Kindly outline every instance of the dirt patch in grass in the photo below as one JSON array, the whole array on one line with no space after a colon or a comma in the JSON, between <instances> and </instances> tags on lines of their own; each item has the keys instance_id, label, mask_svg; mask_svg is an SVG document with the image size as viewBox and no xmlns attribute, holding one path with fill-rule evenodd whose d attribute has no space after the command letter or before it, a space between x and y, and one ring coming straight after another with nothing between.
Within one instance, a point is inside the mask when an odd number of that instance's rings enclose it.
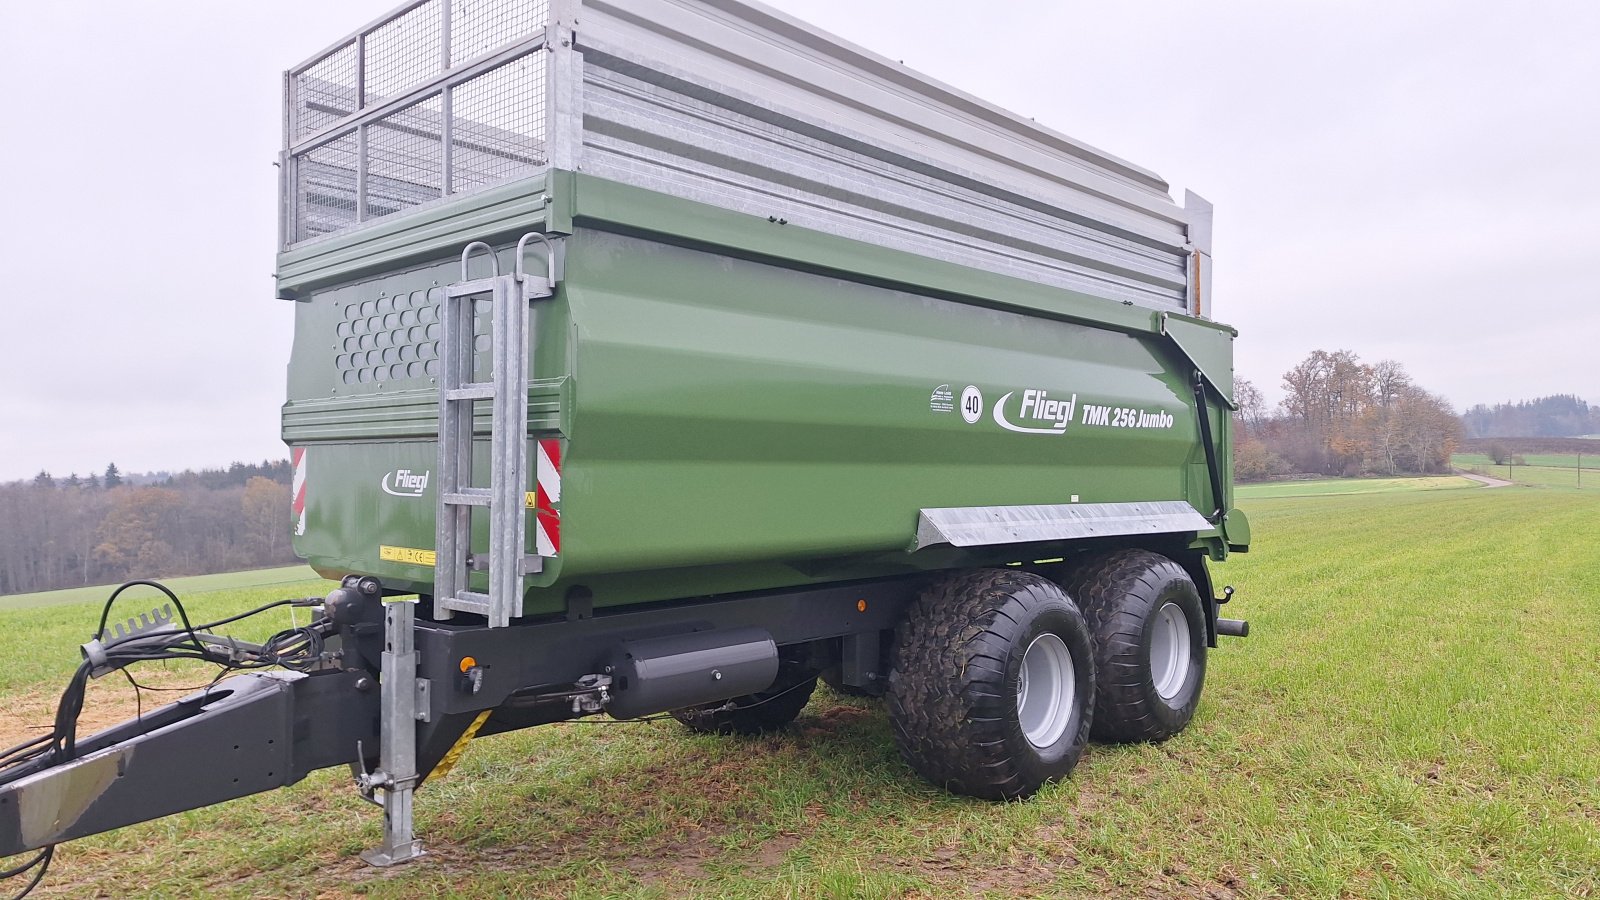
<instances>
[{"instance_id":1,"label":"dirt patch in grass","mask_svg":"<svg viewBox=\"0 0 1600 900\"><path fill-rule=\"evenodd\" d=\"M439 840L426 841L428 855L414 863L389 869L371 868L356 856L335 860L319 868L317 881L323 888L316 896L330 898L352 896L394 879L405 883L408 895L418 883L453 885L470 884L521 883L531 874L556 872L577 865L588 871L605 870L625 874L638 885L664 890L669 897L679 893L672 886L701 882L709 876L709 867L727 855L718 842L718 829L688 829L645 842L616 842L598 850L581 835L552 835L550 840L513 846L475 847ZM557 883L542 891L536 884L518 887L519 896L564 896L567 890ZM349 894L329 884L348 885Z\"/></svg>"},{"instance_id":2,"label":"dirt patch in grass","mask_svg":"<svg viewBox=\"0 0 1600 900\"><path fill-rule=\"evenodd\" d=\"M213 676L215 669L186 666L169 668L147 665L135 673L139 683L147 687L141 701L136 691L121 674L115 673L90 682L82 712L78 719L78 735L83 737L134 718L203 688ZM51 733L62 690L66 687L64 683L7 692L4 706L0 710L0 749Z\"/></svg>"},{"instance_id":3,"label":"dirt patch in grass","mask_svg":"<svg viewBox=\"0 0 1600 900\"><path fill-rule=\"evenodd\" d=\"M783 834L774 837L762 843L757 849L752 859L753 866L758 869L771 869L776 868L784 862L789 852L799 846L802 841L800 836L793 834Z\"/></svg>"}]
</instances>

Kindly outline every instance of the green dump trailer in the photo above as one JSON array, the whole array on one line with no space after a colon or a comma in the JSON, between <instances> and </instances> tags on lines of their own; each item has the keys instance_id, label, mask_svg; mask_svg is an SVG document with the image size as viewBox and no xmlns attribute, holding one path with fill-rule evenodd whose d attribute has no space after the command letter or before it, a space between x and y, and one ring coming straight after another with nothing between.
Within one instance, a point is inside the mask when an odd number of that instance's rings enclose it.
<instances>
[{"instance_id":1,"label":"green dump trailer","mask_svg":"<svg viewBox=\"0 0 1600 900\"><path fill-rule=\"evenodd\" d=\"M385 843L367 856L383 865L421 852L411 826L412 791L474 737L599 713L627 719L669 712L694 730L744 734L783 726L800 712L820 677L839 690L883 697L903 756L919 774L962 794L1014 799L1070 772L1088 740L1164 740L1185 728L1200 698L1207 649L1247 626L1225 618L1207 566L1249 546L1249 523L1231 504L1232 329L1210 319L1211 206L1191 193L1179 207L1159 176L745 0L425 0L371 23L286 73L278 293L296 320L282 432L294 458L294 548L341 588L315 602L316 622L285 641L245 649L158 616L84 645L89 675L190 645L238 664L279 663L287 672L241 675L132 724L57 747L0 773L0 856L293 782L315 768L351 763L360 791L385 809Z\"/></svg>"}]
</instances>

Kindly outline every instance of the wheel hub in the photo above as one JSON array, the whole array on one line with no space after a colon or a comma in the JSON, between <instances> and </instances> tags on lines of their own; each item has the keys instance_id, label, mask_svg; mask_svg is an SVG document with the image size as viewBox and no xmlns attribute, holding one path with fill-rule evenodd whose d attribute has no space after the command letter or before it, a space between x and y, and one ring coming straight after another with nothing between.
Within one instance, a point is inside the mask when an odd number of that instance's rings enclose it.
<instances>
[{"instance_id":1,"label":"wheel hub","mask_svg":"<svg viewBox=\"0 0 1600 900\"><path fill-rule=\"evenodd\" d=\"M1162 699L1170 701L1178 697L1187 683L1191 658L1191 644L1187 619L1181 607L1174 603L1166 603L1158 611L1152 626L1150 669L1154 689Z\"/></svg>"},{"instance_id":2,"label":"wheel hub","mask_svg":"<svg viewBox=\"0 0 1600 900\"><path fill-rule=\"evenodd\" d=\"M1075 707L1076 689L1075 668L1071 652L1059 636L1047 633L1038 636L1030 643L1023 656L1017 691L1017 706L1020 724L1028 741L1036 748L1046 748L1059 742L1071 723Z\"/></svg>"}]
</instances>

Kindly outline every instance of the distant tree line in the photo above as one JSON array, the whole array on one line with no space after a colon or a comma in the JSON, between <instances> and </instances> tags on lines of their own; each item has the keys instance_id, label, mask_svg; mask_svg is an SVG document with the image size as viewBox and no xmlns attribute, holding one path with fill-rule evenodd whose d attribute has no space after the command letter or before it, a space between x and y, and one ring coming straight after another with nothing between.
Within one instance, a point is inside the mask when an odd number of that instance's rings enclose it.
<instances>
[{"instance_id":1,"label":"distant tree line","mask_svg":"<svg viewBox=\"0 0 1600 900\"><path fill-rule=\"evenodd\" d=\"M1492 407L1479 403L1461 416L1467 438L1562 438L1600 435L1600 407L1592 407L1586 402L1573 395L1556 395L1528 401L1498 404Z\"/></svg>"},{"instance_id":2,"label":"distant tree line","mask_svg":"<svg viewBox=\"0 0 1600 900\"><path fill-rule=\"evenodd\" d=\"M138 577L162 577L219 572L292 563L295 559L289 544L291 464L285 460L255 464L235 463L225 469L124 476L113 463L101 474L57 478L43 470L31 480L0 484L0 595L122 581Z\"/></svg>"},{"instance_id":3,"label":"distant tree line","mask_svg":"<svg viewBox=\"0 0 1600 900\"><path fill-rule=\"evenodd\" d=\"M1366 365L1353 351L1316 351L1283 375L1284 401L1275 409L1268 409L1261 391L1250 381L1240 380L1236 386L1235 474L1240 481L1258 480L1294 472L1336 476L1448 473L1451 456L1461 443L1463 426L1449 402L1417 385L1399 362L1388 360Z\"/></svg>"}]
</instances>

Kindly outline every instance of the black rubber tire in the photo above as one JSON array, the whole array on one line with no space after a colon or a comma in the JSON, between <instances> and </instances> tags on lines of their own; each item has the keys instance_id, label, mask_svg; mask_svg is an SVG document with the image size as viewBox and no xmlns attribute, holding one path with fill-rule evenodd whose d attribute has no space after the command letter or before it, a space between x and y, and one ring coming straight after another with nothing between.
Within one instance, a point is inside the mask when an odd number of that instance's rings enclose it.
<instances>
[{"instance_id":1,"label":"black rubber tire","mask_svg":"<svg viewBox=\"0 0 1600 900\"><path fill-rule=\"evenodd\" d=\"M904 759L922 776L952 792L987 799L1012 799L1030 796L1046 783L1070 775L1089 740L1095 685L1092 643L1087 625L1077 606L1055 583L1023 571L987 569L953 574L933 583L915 600L895 634L886 700L895 740ZM1023 655L1036 638L1048 632L1059 636L1071 654L1076 700L1064 734L1050 746L1037 748L1028 739L1019 720L1017 697Z\"/></svg>"},{"instance_id":2,"label":"black rubber tire","mask_svg":"<svg viewBox=\"0 0 1600 900\"><path fill-rule=\"evenodd\" d=\"M1191 722L1199 703L1204 681L1207 648L1205 612L1193 579L1179 563L1146 549L1119 550L1084 562L1063 582L1064 590L1078 602L1093 632L1098 681L1092 738L1106 742L1159 742L1178 734ZM1154 685L1151 662L1154 615L1169 602L1181 608L1188 626L1191 653L1185 685L1171 700L1161 697Z\"/></svg>"},{"instance_id":3,"label":"black rubber tire","mask_svg":"<svg viewBox=\"0 0 1600 900\"><path fill-rule=\"evenodd\" d=\"M817 684L815 670L807 671L785 662L773 686L764 691L719 702L672 711L671 715L691 731L698 733L730 735L754 735L780 730L792 722L808 704Z\"/></svg>"}]
</instances>

